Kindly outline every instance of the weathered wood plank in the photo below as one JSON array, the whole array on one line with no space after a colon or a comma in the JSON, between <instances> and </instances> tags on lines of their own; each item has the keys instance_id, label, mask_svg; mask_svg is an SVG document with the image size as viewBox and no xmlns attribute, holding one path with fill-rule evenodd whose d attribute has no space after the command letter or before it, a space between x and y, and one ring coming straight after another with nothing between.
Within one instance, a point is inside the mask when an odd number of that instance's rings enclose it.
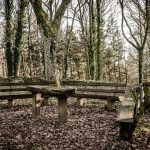
<instances>
[{"instance_id":1,"label":"weathered wood plank","mask_svg":"<svg viewBox=\"0 0 150 150\"><path fill-rule=\"evenodd\" d=\"M11 87L16 86L31 86L34 85L32 86L37 85L47 85L48 86L52 84L54 82L39 82L41 83L37 82L6 82L4 83L0 83L0 86L13 86Z\"/></svg>"},{"instance_id":2,"label":"weathered wood plank","mask_svg":"<svg viewBox=\"0 0 150 150\"><path fill-rule=\"evenodd\" d=\"M28 98L32 98L33 95L29 93L25 94L14 94L4 95L0 95L0 100L13 99L21 99Z\"/></svg>"},{"instance_id":3,"label":"weathered wood plank","mask_svg":"<svg viewBox=\"0 0 150 150\"><path fill-rule=\"evenodd\" d=\"M54 97L61 96L70 96L75 94L75 89L69 88L58 88L50 87L44 86L46 87L38 86L30 86L26 88L33 93L35 92L36 93L40 93L51 96L51 97L54 96Z\"/></svg>"},{"instance_id":4,"label":"weathered wood plank","mask_svg":"<svg viewBox=\"0 0 150 150\"><path fill-rule=\"evenodd\" d=\"M74 97L81 98L86 98L97 99L106 100L110 100L119 101L119 96L111 96L105 95L91 94L84 94L80 93L76 93L72 96Z\"/></svg>"},{"instance_id":5,"label":"weathered wood plank","mask_svg":"<svg viewBox=\"0 0 150 150\"><path fill-rule=\"evenodd\" d=\"M124 83L104 83L96 81L79 81L73 80L69 81L71 80L65 80L67 81L63 80L62 83L62 85L67 85L82 86L112 86L121 87L125 87L128 85Z\"/></svg>"},{"instance_id":6,"label":"weathered wood plank","mask_svg":"<svg viewBox=\"0 0 150 150\"><path fill-rule=\"evenodd\" d=\"M74 85L78 86L76 85L85 86L115 86L125 87L128 85L124 83L105 83L97 81L90 81L74 80L62 80L61 83L63 85ZM57 83L54 81L43 80L39 81L25 80L24 80L16 82L15 80L13 81L14 80L9 80L6 82L1 82L0 85L1 86L22 85L54 85Z\"/></svg>"},{"instance_id":7,"label":"weathered wood plank","mask_svg":"<svg viewBox=\"0 0 150 150\"><path fill-rule=\"evenodd\" d=\"M121 93L125 94L125 90L121 90L117 89L119 90L115 89L101 89L87 88L77 88L77 91L88 92L99 92L103 93L101 92L106 93Z\"/></svg>"},{"instance_id":8,"label":"weathered wood plank","mask_svg":"<svg viewBox=\"0 0 150 150\"><path fill-rule=\"evenodd\" d=\"M16 87L18 88L14 87L10 87L12 88L4 88L0 89L0 92L8 92L21 91L27 91L29 90L25 87Z\"/></svg>"}]
</instances>

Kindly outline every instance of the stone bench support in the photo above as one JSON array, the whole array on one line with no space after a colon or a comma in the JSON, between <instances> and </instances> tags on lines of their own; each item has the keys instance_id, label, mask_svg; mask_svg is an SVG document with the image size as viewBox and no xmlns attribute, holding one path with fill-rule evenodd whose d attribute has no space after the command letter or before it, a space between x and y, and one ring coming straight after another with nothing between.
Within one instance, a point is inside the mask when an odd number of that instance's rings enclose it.
<instances>
[{"instance_id":1,"label":"stone bench support","mask_svg":"<svg viewBox=\"0 0 150 150\"><path fill-rule=\"evenodd\" d=\"M60 124L68 122L67 121L67 97L63 96L65 97L58 97L58 121Z\"/></svg>"},{"instance_id":2,"label":"stone bench support","mask_svg":"<svg viewBox=\"0 0 150 150\"><path fill-rule=\"evenodd\" d=\"M106 107L108 110L112 110L115 109L115 101L113 100L107 100L107 104Z\"/></svg>"},{"instance_id":3,"label":"stone bench support","mask_svg":"<svg viewBox=\"0 0 150 150\"><path fill-rule=\"evenodd\" d=\"M49 96L44 96L44 106L48 106L49 105L49 101L48 103Z\"/></svg>"},{"instance_id":4,"label":"stone bench support","mask_svg":"<svg viewBox=\"0 0 150 150\"><path fill-rule=\"evenodd\" d=\"M116 120L119 125L119 131L120 139L125 140L130 140L132 137L134 130L136 126L136 124L134 120L135 112L135 105L134 101L130 101L126 100L127 101L122 101L117 117L117 119Z\"/></svg>"},{"instance_id":5,"label":"stone bench support","mask_svg":"<svg viewBox=\"0 0 150 150\"><path fill-rule=\"evenodd\" d=\"M33 105L32 112L33 117L35 117L39 115L40 115L41 99L41 94L39 93L35 93L37 94L33 94L32 107Z\"/></svg>"},{"instance_id":6,"label":"stone bench support","mask_svg":"<svg viewBox=\"0 0 150 150\"><path fill-rule=\"evenodd\" d=\"M8 107L11 107L9 108L13 107L13 99L8 99Z\"/></svg>"}]
</instances>

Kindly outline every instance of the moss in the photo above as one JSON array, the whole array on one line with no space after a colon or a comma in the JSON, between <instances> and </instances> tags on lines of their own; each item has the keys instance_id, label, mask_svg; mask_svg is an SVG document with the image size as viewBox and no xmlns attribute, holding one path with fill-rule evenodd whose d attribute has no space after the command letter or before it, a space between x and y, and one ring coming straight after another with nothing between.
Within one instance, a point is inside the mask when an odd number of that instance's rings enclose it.
<instances>
[{"instance_id":1,"label":"moss","mask_svg":"<svg viewBox=\"0 0 150 150\"><path fill-rule=\"evenodd\" d=\"M37 77L23 77L23 81L26 82L44 82L45 80L43 78Z\"/></svg>"},{"instance_id":2,"label":"moss","mask_svg":"<svg viewBox=\"0 0 150 150\"><path fill-rule=\"evenodd\" d=\"M150 132L150 123L146 123L141 125L137 128L136 127L135 134L139 134L139 133L144 131L145 132Z\"/></svg>"},{"instance_id":3,"label":"moss","mask_svg":"<svg viewBox=\"0 0 150 150\"><path fill-rule=\"evenodd\" d=\"M13 76L13 59L12 44L12 27L11 23L12 19L12 7L11 0L6 0L4 1L5 7L5 18L6 22L5 29L5 53L7 65L7 75L8 77Z\"/></svg>"},{"instance_id":4,"label":"moss","mask_svg":"<svg viewBox=\"0 0 150 150\"><path fill-rule=\"evenodd\" d=\"M27 5L27 4L26 0L20 0L19 7L17 22L17 27L15 37L15 42L13 50L14 50L14 76L17 76L18 75L19 67L20 60L21 48L22 42L21 44L23 35L24 22L25 14L25 9Z\"/></svg>"},{"instance_id":5,"label":"moss","mask_svg":"<svg viewBox=\"0 0 150 150\"><path fill-rule=\"evenodd\" d=\"M56 32L52 26L51 22L49 21L47 13L42 9L42 5L41 1L39 1L37 0L36 3L31 2L32 5L34 9L35 14L37 19L37 23L40 25L43 30L44 35L47 37L55 36Z\"/></svg>"},{"instance_id":6,"label":"moss","mask_svg":"<svg viewBox=\"0 0 150 150\"><path fill-rule=\"evenodd\" d=\"M139 97L138 98L138 93L134 90L131 91L131 96L135 103L136 104L137 104Z\"/></svg>"},{"instance_id":7,"label":"moss","mask_svg":"<svg viewBox=\"0 0 150 150\"><path fill-rule=\"evenodd\" d=\"M145 92L144 101L145 109L146 109L150 108L150 87L146 86L148 87L144 87L144 94Z\"/></svg>"}]
</instances>

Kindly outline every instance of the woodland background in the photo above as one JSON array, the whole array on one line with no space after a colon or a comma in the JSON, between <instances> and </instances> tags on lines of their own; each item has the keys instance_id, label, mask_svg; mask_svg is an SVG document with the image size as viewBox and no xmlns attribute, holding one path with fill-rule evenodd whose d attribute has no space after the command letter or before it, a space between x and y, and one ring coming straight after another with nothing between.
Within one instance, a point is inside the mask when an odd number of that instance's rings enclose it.
<instances>
[{"instance_id":1,"label":"woodland background","mask_svg":"<svg viewBox=\"0 0 150 150\"><path fill-rule=\"evenodd\" d=\"M60 78L69 79L92 80L98 80L106 82L113 82L140 83L144 81L150 81L150 22L150 0L67 0L29 0L19 0L15 1L11 0L1 0L0 3L0 74L1 77L17 76L34 77L34 76L49 79L47 80L53 79L58 74Z\"/></svg>"}]
</instances>

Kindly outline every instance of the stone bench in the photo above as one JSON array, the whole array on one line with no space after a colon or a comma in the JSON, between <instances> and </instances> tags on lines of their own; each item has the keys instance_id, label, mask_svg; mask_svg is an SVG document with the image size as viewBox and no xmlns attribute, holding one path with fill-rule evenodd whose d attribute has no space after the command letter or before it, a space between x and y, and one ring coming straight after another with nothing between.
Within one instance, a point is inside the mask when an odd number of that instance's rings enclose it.
<instances>
[{"instance_id":1,"label":"stone bench","mask_svg":"<svg viewBox=\"0 0 150 150\"><path fill-rule=\"evenodd\" d=\"M124 140L128 140L132 138L132 135L134 131L135 127L135 123L134 119L135 113L135 102L131 100L125 100L127 101L123 101L122 100L121 105L118 112L116 121L119 125L119 132L120 138Z\"/></svg>"}]
</instances>

